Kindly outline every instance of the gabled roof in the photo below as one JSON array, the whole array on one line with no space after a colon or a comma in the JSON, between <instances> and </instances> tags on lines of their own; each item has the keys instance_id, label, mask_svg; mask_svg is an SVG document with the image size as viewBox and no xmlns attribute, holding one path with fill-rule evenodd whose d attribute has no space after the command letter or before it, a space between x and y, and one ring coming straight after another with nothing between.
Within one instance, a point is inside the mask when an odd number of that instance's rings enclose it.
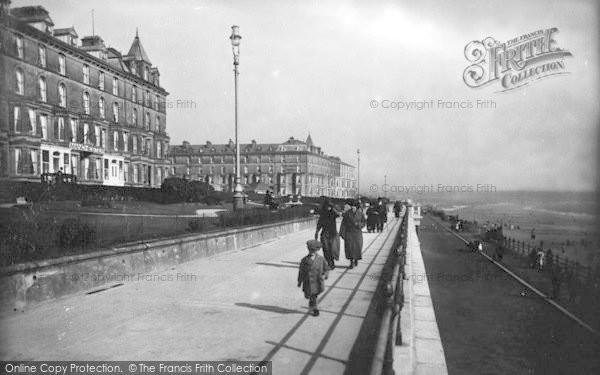
<instances>
[{"instance_id":1,"label":"gabled roof","mask_svg":"<svg viewBox=\"0 0 600 375\"><path fill-rule=\"evenodd\" d=\"M78 38L78 35L75 30L74 27L69 27L71 28L62 28L54 29L53 33L55 37L56 36L65 35L70 35L76 38Z\"/></svg>"},{"instance_id":2,"label":"gabled roof","mask_svg":"<svg viewBox=\"0 0 600 375\"><path fill-rule=\"evenodd\" d=\"M280 145L288 145L292 144L297 145L305 145L306 143L302 141L294 139L294 137L290 137L287 141L284 142Z\"/></svg>"},{"instance_id":3,"label":"gabled roof","mask_svg":"<svg viewBox=\"0 0 600 375\"><path fill-rule=\"evenodd\" d=\"M128 67L123 62L123 60L121 54L115 49L111 47L108 47L107 50L108 57L107 62L115 68L121 71L127 72L129 73L130 72Z\"/></svg>"},{"instance_id":4,"label":"gabled roof","mask_svg":"<svg viewBox=\"0 0 600 375\"><path fill-rule=\"evenodd\" d=\"M10 14L14 17L18 18L22 21L27 22L45 22L53 27L55 25L49 15L48 11L42 6L26 6L24 7L10 8Z\"/></svg>"},{"instance_id":5,"label":"gabled roof","mask_svg":"<svg viewBox=\"0 0 600 375\"><path fill-rule=\"evenodd\" d=\"M149 64L150 65L152 65L142 45L138 34L136 30L136 35L133 42L127 55L129 57L133 57L134 60L139 61L143 61Z\"/></svg>"}]
</instances>

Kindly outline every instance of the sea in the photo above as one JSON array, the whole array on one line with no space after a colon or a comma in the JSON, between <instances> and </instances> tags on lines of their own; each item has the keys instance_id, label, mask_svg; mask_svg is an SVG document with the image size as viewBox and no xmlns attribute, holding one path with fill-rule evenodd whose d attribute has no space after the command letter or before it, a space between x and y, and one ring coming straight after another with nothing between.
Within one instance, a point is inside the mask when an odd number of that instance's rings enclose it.
<instances>
[{"instance_id":1,"label":"sea","mask_svg":"<svg viewBox=\"0 0 600 375\"><path fill-rule=\"evenodd\" d=\"M506 237L552 249L553 253L587 266L600 267L600 236L598 208L598 197L595 192L511 191L509 192L437 194L423 194L412 199L422 204L441 209L452 215L457 215L462 219L483 223L494 223L502 225Z\"/></svg>"}]
</instances>

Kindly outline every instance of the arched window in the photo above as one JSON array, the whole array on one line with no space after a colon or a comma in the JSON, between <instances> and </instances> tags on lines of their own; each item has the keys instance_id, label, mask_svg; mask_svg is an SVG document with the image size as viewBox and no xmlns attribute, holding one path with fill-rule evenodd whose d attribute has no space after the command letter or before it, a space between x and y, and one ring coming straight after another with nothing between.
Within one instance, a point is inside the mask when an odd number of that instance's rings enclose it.
<instances>
[{"instance_id":1,"label":"arched window","mask_svg":"<svg viewBox=\"0 0 600 375\"><path fill-rule=\"evenodd\" d=\"M102 97L100 97L99 100L99 113L101 118L104 119L105 117L105 99Z\"/></svg>"},{"instance_id":2,"label":"arched window","mask_svg":"<svg viewBox=\"0 0 600 375\"><path fill-rule=\"evenodd\" d=\"M132 120L133 126L136 126L137 128L138 122L137 109L135 108L134 107L132 114Z\"/></svg>"},{"instance_id":3,"label":"arched window","mask_svg":"<svg viewBox=\"0 0 600 375\"><path fill-rule=\"evenodd\" d=\"M59 74L64 75L66 75L66 59L65 55L61 54L59 54Z\"/></svg>"},{"instance_id":4,"label":"arched window","mask_svg":"<svg viewBox=\"0 0 600 375\"><path fill-rule=\"evenodd\" d=\"M46 79L42 76L43 77L39 77L38 83L39 93L39 100L43 102L46 102L47 100L47 92Z\"/></svg>"},{"instance_id":5,"label":"arched window","mask_svg":"<svg viewBox=\"0 0 600 375\"><path fill-rule=\"evenodd\" d=\"M24 95L24 77L23 70L17 67L16 72L16 94L23 95Z\"/></svg>"},{"instance_id":6,"label":"arched window","mask_svg":"<svg viewBox=\"0 0 600 375\"><path fill-rule=\"evenodd\" d=\"M87 115L91 114L90 113L90 97L88 92L84 92L83 95L83 103L84 113Z\"/></svg>"},{"instance_id":7,"label":"arched window","mask_svg":"<svg viewBox=\"0 0 600 375\"><path fill-rule=\"evenodd\" d=\"M60 83L58 87L59 99L59 103L58 103L60 107L66 108L67 104L67 98L66 91L66 87L64 83Z\"/></svg>"},{"instance_id":8,"label":"arched window","mask_svg":"<svg viewBox=\"0 0 600 375\"><path fill-rule=\"evenodd\" d=\"M158 132L160 131L160 117L158 116L156 116L155 127L155 131Z\"/></svg>"}]
</instances>

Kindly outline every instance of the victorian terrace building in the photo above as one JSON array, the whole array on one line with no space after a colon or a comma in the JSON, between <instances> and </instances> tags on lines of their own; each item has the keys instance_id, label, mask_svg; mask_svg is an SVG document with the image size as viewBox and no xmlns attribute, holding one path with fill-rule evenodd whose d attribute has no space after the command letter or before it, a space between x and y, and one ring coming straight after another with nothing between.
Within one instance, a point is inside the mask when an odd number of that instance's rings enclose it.
<instances>
[{"instance_id":1,"label":"victorian terrace building","mask_svg":"<svg viewBox=\"0 0 600 375\"><path fill-rule=\"evenodd\" d=\"M158 69L153 66L143 47L137 32L128 53L124 55L114 48L106 47L101 37L97 35L83 37L79 44L77 32L72 28L55 29L48 11L40 5L9 9L10 1L0 0L0 135L0 179L39 181L43 173L62 173L76 175L78 183L102 185L159 187L170 169L170 161L165 157L170 139L166 132L166 112L165 99L168 94L160 85Z\"/></svg>"},{"instance_id":2,"label":"victorian terrace building","mask_svg":"<svg viewBox=\"0 0 600 375\"><path fill-rule=\"evenodd\" d=\"M325 196L345 198L356 196L356 185L355 168L335 157L325 155L321 148L314 145L310 135L305 141L296 140L292 137L282 143L260 144L253 140L250 144L240 144L241 182L245 189L260 192L270 189L279 195ZM179 146L171 146L169 153L173 165L171 174L195 180L200 180L211 184L216 190L233 191L235 179L235 144L231 140L225 144L213 144L207 141L205 145L192 145L186 142Z\"/></svg>"}]
</instances>

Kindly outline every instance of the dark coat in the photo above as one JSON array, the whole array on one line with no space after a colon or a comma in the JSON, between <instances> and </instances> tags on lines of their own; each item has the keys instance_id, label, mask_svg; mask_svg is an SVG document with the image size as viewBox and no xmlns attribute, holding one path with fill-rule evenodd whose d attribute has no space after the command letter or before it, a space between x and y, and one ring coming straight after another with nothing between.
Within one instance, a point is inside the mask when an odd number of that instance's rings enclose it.
<instances>
[{"instance_id":1,"label":"dark coat","mask_svg":"<svg viewBox=\"0 0 600 375\"><path fill-rule=\"evenodd\" d=\"M358 260L362 259L362 252L363 240L362 229L365 225L365 219L361 209L357 209L356 212L349 210L345 213L344 213L340 229L340 236L344 239L345 253L347 259L354 259Z\"/></svg>"},{"instance_id":2,"label":"dark coat","mask_svg":"<svg viewBox=\"0 0 600 375\"><path fill-rule=\"evenodd\" d=\"M387 206L384 204L380 205L379 204L376 208L379 216L379 220L384 221L382 222L387 222Z\"/></svg>"},{"instance_id":3,"label":"dark coat","mask_svg":"<svg viewBox=\"0 0 600 375\"><path fill-rule=\"evenodd\" d=\"M337 234L336 219L339 215L336 211L332 209L333 210L326 210L321 213L318 220L317 225L317 231L321 230L329 232L331 234Z\"/></svg>"},{"instance_id":4,"label":"dark coat","mask_svg":"<svg viewBox=\"0 0 600 375\"><path fill-rule=\"evenodd\" d=\"M320 230L321 232L320 240L323 246L323 253L326 260L330 261L339 259L339 254L340 242L338 237L336 219L340 215L334 209L330 210L325 209L321 214L318 221L315 238L316 238Z\"/></svg>"},{"instance_id":5,"label":"dark coat","mask_svg":"<svg viewBox=\"0 0 600 375\"><path fill-rule=\"evenodd\" d=\"M302 286L305 298L309 298L312 296L318 295L324 291L324 280L327 276L328 270L327 264L324 258L317 254L316 254L313 260L309 254L303 258L300 263L298 278L298 284Z\"/></svg>"}]
</instances>

